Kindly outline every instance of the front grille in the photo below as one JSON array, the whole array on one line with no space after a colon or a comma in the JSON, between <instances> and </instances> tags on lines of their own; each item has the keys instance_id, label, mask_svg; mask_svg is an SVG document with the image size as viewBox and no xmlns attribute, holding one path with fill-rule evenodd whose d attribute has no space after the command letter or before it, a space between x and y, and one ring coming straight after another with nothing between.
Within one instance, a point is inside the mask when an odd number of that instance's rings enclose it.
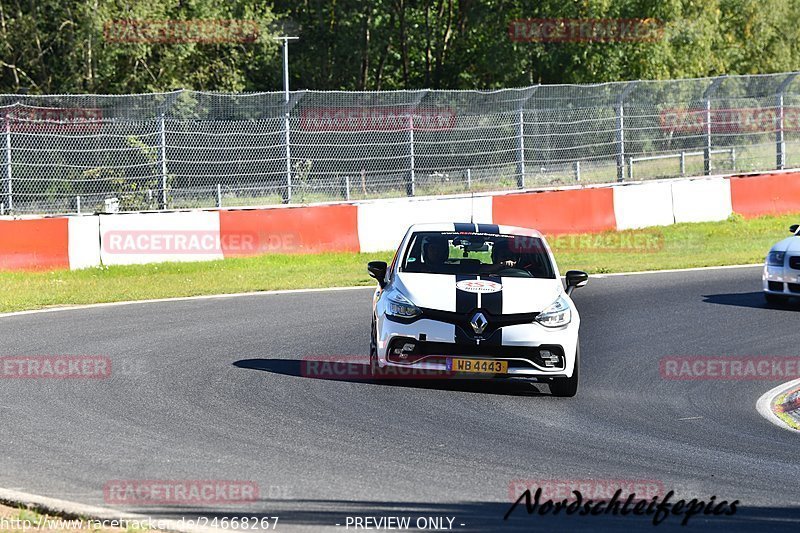
<instances>
[{"instance_id":1,"label":"front grille","mask_svg":"<svg viewBox=\"0 0 800 533\"><path fill-rule=\"evenodd\" d=\"M800 284L794 283L787 283L788 289L790 292L795 293L800 293Z\"/></svg>"},{"instance_id":2,"label":"front grille","mask_svg":"<svg viewBox=\"0 0 800 533\"><path fill-rule=\"evenodd\" d=\"M467 337L476 337L470 324L470 320L478 309L474 309L467 313L462 313L452 312L423 308L420 318L425 318L455 325L463 331ZM481 310L489 323L480 337L486 339L490 338L498 329L507 326L533 323L538 313L525 313L515 314L493 315L483 310Z\"/></svg>"},{"instance_id":3,"label":"front grille","mask_svg":"<svg viewBox=\"0 0 800 533\"><path fill-rule=\"evenodd\" d=\"M789 264L790 268L800 270L800 256L793 256L789 258Z\"/></svg>"},{"instance_id":4,"label":"front grille","mask_svg":"<svg viewBox=\"0 0 800 533\"><path fill-rule=\"evenodd\" d=\"M784 288L783 287L783 282L768 281L768 288L770 291L783 292Z\"/></svg>"}]
</instances>

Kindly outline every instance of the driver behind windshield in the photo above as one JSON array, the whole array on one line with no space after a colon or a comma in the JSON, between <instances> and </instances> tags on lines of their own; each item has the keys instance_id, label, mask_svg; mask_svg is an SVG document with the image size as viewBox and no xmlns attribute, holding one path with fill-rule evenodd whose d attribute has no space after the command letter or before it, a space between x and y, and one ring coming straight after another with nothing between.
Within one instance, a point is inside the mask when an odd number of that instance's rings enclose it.
<instances>
[{"instance_id":1,"label":"driver behind windshield","mask_svg":"<svg viewBox=\"0 0 800 533\"><path fill-rule=\"evenodd\" d=\"M514 254L511 252L507 239L503 239L494 242L492 249L492 261L494 265L508 267L512 267L516 266L518 261Z\"/></svg>"},{"instance_id":2,"label":"driver behind windshield","mask_svg":"<svg viewBox=\"0 0 800 533\"><path fill-rule=\"evenodd\" d=\"M511 251L508 239L496 241L493 246L492 253L493 268L497 271L506 268L514 268L527 271L535 277L550 277L550 272L543 254L535 252L516 254Z\"/></svg>"},{"instance_id":3,"label":"driver behind windshield","mask_svg":"<svg viewBox=\"0 0 800 533\"><path fill-rule=\"evenodd\" d=\"M449 244L447 239L443 237L437 237L431 236L423 246L422 257L425 264L433 266L443 265L447 260L449 256Z\"/></svg>"}]
</instances>

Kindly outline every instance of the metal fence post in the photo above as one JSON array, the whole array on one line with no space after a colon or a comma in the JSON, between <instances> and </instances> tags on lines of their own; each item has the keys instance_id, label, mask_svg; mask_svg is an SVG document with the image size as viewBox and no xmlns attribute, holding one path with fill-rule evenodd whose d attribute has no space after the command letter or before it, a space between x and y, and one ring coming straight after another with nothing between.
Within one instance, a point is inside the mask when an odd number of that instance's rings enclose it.
<instances>
[{"instance_id":1,"label":"metal fence post","mask_svg":"<svg viewBox=\"0 0 800 533\"><path fill-rule=\"evenodd\" d=\"M221 185L222 184L218 183L216 189L216 200L217 208L221 208L222 206L222 196Z\"/></svg>"},{"instance_id":2,"label":"metal fence post","mask_svg":"<svg viewBox=\"0 0 800 533\"><path fill-rule=\"evenodd\" d=\"M581 179L581 166L580 161L575 161L573 164L573 169L576 183L577 181L578 183Z\"/></svg>"},{"instance_id":3,"label":"metal fence post","mask_svg":"<svg viewBox=\"0 0 800 533\"><path fill-rule=\"evenodd\" d=\"M786 148L784 136L784 94L789 84L794 80L798 73L793 73L788 75L786 79L782 82L777 90L776 101L776 168L780 170L784 170L786 163Z\"/></svg>"},{"instance_id":4,"label":"metal fence post","mask_svg":"<svg viewBox=\"0 0 800 533\"><path fill-rule=\"evenodd\" d=\"M6 190L6 205L9 213L13 212L13 199L12 176L12 150L10 126L10 120L6 116L5 125L5 168Z\"/></svg>"},{"instance_id":5,"label":"metal fence post","mask_svg":"<svg viewBox=\"0 0 800 533\"><path fill-rule=\"evenodd\" d=\"M620 182L624 181L625 173L625 151L624 128L624 111L622 102L619 102L616 109L617 124L616 125L617 147L617 181Z\"/></svg>"},{"instance_id":6,"label":"metal fence post","mask_svg":"<svg viewBox=\"0 0 800 533\"><path fill-rule=\"evenodd\" d=\"M414 116L412 111L409 116L409 162L410 164L408 181L406 185L406 190L407 196L415 196L416 191L415 188L415 170L414 127Z\"/></svg>"},{"instance_id":7,"label":"metal fence post","mask_svg":"<svg viewBox=\"0 0 800 533\"><path fill-rule=\"evenodd\" d=\"M681 150L680 155L680 174L681 176L685 176L685 152Z\"/></svg>"},{"instance_id":8,"label":"metal fence post","mask_svg":"<svg viewBox=\"0 0 800 533\"><path fill-rule=\"evenodd\" d=\"M524 109L524 104L520 108L518 122L518 144L517 167L517 187L521 189L525 188L525 141L524 134L525 130Z\"/></svg>"},{"instance_id":9,"label":"metal fence post","mask_svg":"<svg viewBox=\"0 0 800 533\"><path fill-rule=\"evenodd\" d=\"M160 162L161 182L160 209L167 209L167 174L166 151L165 120L165 115L162 113L159 120L159 150Z\"/></svg>"},{"instance_id":10,"label":"metal fence post","mask_svg":"<svg viewBox=\"0 0 800 533\"><path fill-rule=\"evenodd\" d=\"M616 132L617 154L617 181L622 182L625 178L625 152L626 154L624 127L624 100L634 88L637 82L634 81L627 84L622 92L617 99L616 106Z\"/></svg>"},{"instance_id":11,"label":"metal fence post","mask_svg":"<svg viewBox=\"0 0 800 533\"><path fill-rule=\"evenodd\" d=\"M285 148L286 170L286 189L284 197L284 203L291 203L293 190L291 160L290 137L289 103L287 99L286 105L287 109L285 115L284 134L285 132Z\"/></svg>"},{"instance_id":12,"label":"metal fence post","mask_svg":"<svg viewBox=\"0 0 800 533\"><path fill-rule=\"evenodd\" d=\"M472 187L471 170L472 169L468 168L466 170L466 176L467 190L471 190Z\"/></svg>"},{"instance_id":13,"label":"metal fence post","mask_svg":"<svg viewBox=\"0 0 800 533\"><path fill-rule=\"evenodd\" d=\"M704 155L704 175L710 175L712 168L711 159L712 141L712 137L711 133L712 129L711 122L711 102L710 98L705 98L705 132Z\"/></svg>"},{"instance_id":14,"label":"metal fence post","mask_svg":"<svg viewBox=\"0 0 800 533\"><path fill-rule=\"evenodd\" d=\"M703 153L704 151L704 175L710 175L712 171L712 163L711 158L713 145L712 144L712 127L711 104L711 99L718 89L723 81L725 80L726 76L722 76L715 79L703 94L705 111L704 124L704 129L705 139Z\"/></svg>"},{"instance_id":15,"label":"metal fence post","mask_svg":"<svg viewBox=\"0 0 800 533\"><path fill-rule=\"evenodd\" d=\"M76 211L79 216L81 213L81 197L82 196L78 195L76 197Z\"/></svg>"},{"instance_id":16,"label":"metal fence post","mask_svg":"<svg viewBox=\"0 0 800 533\"><path fill-rule=\"evenodd\" d=\"M274 37L275 40L282 41L283 47L283 79L285 108L284 121L286 170L286 189L283 198L283 203L290 203L292 199L292 176L290 139L290 105L289 76L288 47L289 41L299 39L299 37L293 36L281 36L279 37Z\"/></svg>"}]
</instances>

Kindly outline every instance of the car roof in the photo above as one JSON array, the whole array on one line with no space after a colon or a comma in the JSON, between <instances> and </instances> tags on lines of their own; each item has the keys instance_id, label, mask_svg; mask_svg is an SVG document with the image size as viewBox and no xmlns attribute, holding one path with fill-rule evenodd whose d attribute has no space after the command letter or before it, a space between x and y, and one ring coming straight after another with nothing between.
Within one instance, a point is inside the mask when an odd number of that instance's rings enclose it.
<instances>
[{"instance_id":1,"label":"car roof","mask_svg":"<svg viewBox=\"0 0 800 533\"><path fill-rule=\"evenodd\" d=\"M494 234L517 235L522 236L542 238L542 234L537 230L530 228L506 225L490 224L467 222L461 223L453 222L447 223L424 223L412 225L409 229L412 232L470 232Z\"/></svg>"}]
</instances>

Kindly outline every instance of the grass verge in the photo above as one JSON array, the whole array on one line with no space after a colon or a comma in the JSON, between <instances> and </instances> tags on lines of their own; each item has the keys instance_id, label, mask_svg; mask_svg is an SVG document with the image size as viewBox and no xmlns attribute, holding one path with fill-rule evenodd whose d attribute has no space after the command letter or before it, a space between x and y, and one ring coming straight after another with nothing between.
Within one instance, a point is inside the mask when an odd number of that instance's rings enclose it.
<instances>
[{"instance_id":1,"label":"grass verge","mask_svg":"<svg viewBox=\"0 0 800 533\"><path fill-rule=\"evenodd\" d=\"M366 274L365 263L371 260L391 260L392 252L366 254L336 253L313 255L270 255L205 262L103 267L72 271L36 272L0 272L0 312L6 312L65 305L269 290L345 286L368 286L375 282ZM800 222L800 215L774 216L745 220L735 215L726 221L710 223L687 223L619 232L551 237L549 241L562 272L574 268L593 273L602 273L760 263L773 243L789 235L788 225Z\"/></svg>"},{"instance_id":2,"label":"grass verge","mask_svg":"<svg viewBox=\"0 0 800 533\"><path fill-rule=\"evenodd\" d=\"M16 508L0 503L0 532L29 532L34 530L45 531L56 531L67 532L90 531L94 533L143 533L148 530L135 527L103 527L102 523L82 518L66 518L40 512L20 506ZM106 524L111 526L110 521Z\"/></svg>"}]
</instances>

